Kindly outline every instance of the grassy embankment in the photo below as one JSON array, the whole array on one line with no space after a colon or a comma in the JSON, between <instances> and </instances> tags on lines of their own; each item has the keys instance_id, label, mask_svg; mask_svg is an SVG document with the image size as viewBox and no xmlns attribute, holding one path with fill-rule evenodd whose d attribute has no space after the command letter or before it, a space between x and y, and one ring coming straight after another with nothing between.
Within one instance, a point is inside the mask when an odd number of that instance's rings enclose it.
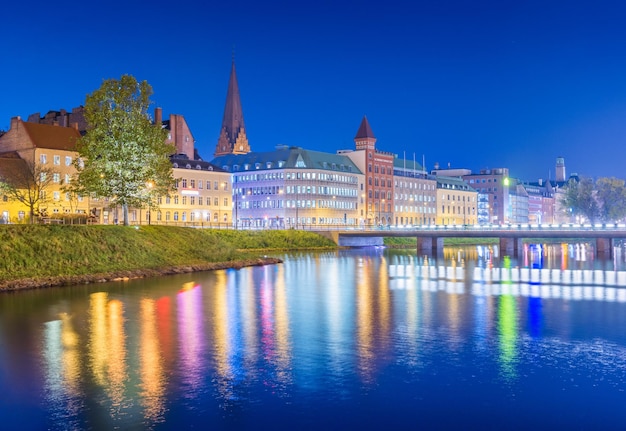
<instances>
[{"instance_id":1,"label":"grassy embankment","mask_svg":"<svg viewBox=\"0 0 626 431\"><path fill-rule=\"evenodd\" d=\"M444 245L447 246L480 245L498 244L498 238L444 238ZM384 239L384 245L391 248L416 248L416 238L398 237L388 237Z\"/></svg>"},{"instance_id":2,"label":"grassy embankment","mask_svg":"<svg viewBox=\"0 0 626 431\"><path fill-rule=\"evenodd\" d=\"M129 278L268 263L276 261L260 258L269 250L282 250L328 248L337 247L332 241L310 232L294 231L245 231L197 229L157 226L143 226L139 228L118 226L0 225L0 290L94 282L122 278Z\"/></svg>"}]
</instances>

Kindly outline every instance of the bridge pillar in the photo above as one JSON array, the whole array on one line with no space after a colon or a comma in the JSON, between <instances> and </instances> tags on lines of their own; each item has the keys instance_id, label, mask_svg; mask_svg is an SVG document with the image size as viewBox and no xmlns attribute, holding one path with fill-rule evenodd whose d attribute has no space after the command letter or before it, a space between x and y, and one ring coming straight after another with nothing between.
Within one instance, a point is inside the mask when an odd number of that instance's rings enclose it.
<instances>
[{"instance_id":1,"label":"bridge pillar","mask_svg":"<svg viewBox=\"0 0 626 431\"><path fill-rule=\"evenodd\" d=\"M523 256L523 242L521 238L500 238L499 243L500 241L500 253L503 255L507 255L515 257Z\"/></svg>"},{"instance_id":2,"label":"bridge pillar","mask_svg":"<svg viewBox=\"0 0 626 431\"><path fill-rule=\"evenodd\" d=\"M438 255L443 254L444 242L444 238L432 237L417 237L417 251L420 253L426 253Z\"/></svg>"},{"instance_id":3,"label":"bridge pillar","mask_svg":"<svg viewBox=\"0 0 626 431\"><path fill-rule=\"evenodd\" d=\"M609 257L612 257L614 244L614 239L610 238L596 238L596 251L598 255Z\"/></svg>"}]
</instances>

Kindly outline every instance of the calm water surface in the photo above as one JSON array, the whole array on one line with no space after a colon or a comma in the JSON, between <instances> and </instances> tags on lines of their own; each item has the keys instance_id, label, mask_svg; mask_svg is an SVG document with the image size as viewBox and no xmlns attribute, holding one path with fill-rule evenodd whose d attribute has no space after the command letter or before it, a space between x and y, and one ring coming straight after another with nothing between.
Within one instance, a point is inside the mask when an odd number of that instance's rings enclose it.
<instances>
[{"instance_id":1,"label":"calm water surface","mask_svg":"<svg viewBox=\"0 0 626 431\"><path fill-rule=\"evenodd\" d=\"M623 251L617 249L614 259L598 260L581 245L560 245L530 249L519 259L499 256L497 249L482 247L447 249L443 257L419 256L410 251L371 249L286 255L281 265L0 295L0 428L4 430L229 429L626 429L626 268Z\"/></svg>"}]
</instances>

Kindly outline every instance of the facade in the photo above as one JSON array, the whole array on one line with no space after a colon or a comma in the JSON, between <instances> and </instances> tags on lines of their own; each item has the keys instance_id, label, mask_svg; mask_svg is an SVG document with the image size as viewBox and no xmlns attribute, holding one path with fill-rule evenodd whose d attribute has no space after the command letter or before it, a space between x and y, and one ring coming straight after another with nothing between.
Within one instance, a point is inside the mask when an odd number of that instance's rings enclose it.
<instances>
[{"instance_id":1,"label":"facade","mask_svg":"<svg viewBox=\"0 0 626 431\"><path fill-rule=\"evenodd\" d=\"M17 168L16 162L9 160L17 158L22 160L22 169L28 166L37 167L44 167L52 178L47 187L40 192L43 197L37 211L42 215L55 216L75 214L87 214L89 210L89 204L88 199L73 195L64 191L63 186L69 183L75 171L73 164L76 155L75 146L80 138L80 134L76 127L67 127L22 121L19 117L13 117L11 121L9 131L0 137L0 158L4 159L4 166L13 165L13 169ZM14 202L10 202L5 196L0 201L0 213L4 219L14 222L24 221L31 211L27 208Z\"/></svg>"},{"instance_id":2,"label":"facade","mask_svg":"<svg viewBox=\"0 0 626 431\"><path fill-rule=\"evenodd\" d=\"M437 187L437 201L436 224L443 225L473 225L477 223L477 201L478 193L464 181L458 177L450 177L439 175L435 176Z\"/></svg>"},{"instance_id":3,"label":"facade","mask_svg":"<svg viewBox=\"0 0 626 431\"><path fill-rule=\"evenodd\" d=\"M176 191L168 196L160 197L158 201L158 208L149 213L150 223L174 225L188 225L221 228L231 227L233 222L232 213L233 208L232 204L231 175L208 162L188 159L180 156L173 156L171 159L173 167L173 175L176 180Z\"/></svg>"},{"instance_id":4,"label":"facade","mask_svg":"<svg viewBox=\"0 0 626 431\"><path fill-rule=\"evenodd\" d=\"M393 225L394 216L393 212L394 204L393 182L394 164L394 153L384 152L376 149L376 139L366 117L364 117L354 138L356 149L355 151L346 150L338 152L350 158L358 168L365 176L365 188L362 198L364 205L361 217L366 225Z\"/></svg>"},{"instance_id":5,"label":"facade","mask_svg":"<svg viewBox=\"0 0 626 431\"><path fill-rule=\"evenodd\" d=\"M538 182L528 183L523 184L524 187L528 196L528 223L535 224L549 224L556 223L555 214L555 190L550 181L539 180Z\"/></svg>"},{"instance_id":6,"label":"facade","mask_svg":"<svg viewBox=\"0 0 626 431\"><path fill-rule=\"evenodd\" d=\"M437 195L437 182L433 177L426 175L422 167L414 161L402 159L394 158L394 177L393 182L394 188L393 192L394 200L394 215L393 224L401 226L410 225L430 225L436 223L436 215L437 207L436 203Z\"/></svg>"},{"instance_id":7,"label":"facade","mask_svg":"<svg viewBox=\"0 0 626 431\"><path fill-rule=\"evenodd\" d=\"M243 155L231 154L215 158L211 163L232 174L235 225L244 228L309 228L329 226L357 226L365 222L359 215L361 198L364 187L363 175L356 165L346 156L307 150L297 147L278 146L274 152L253 152Z\"/></svg>"},{"instance_id":8,"label":"facade","mask_svg":"<svg viewBox=\"0 0 626 431\"><path fill-rule=\"evenodd\" d=\"M167 143L174 145L175 149L176 149L175 154L182 155L188 159L193 160L197 158L195 152L195 141L184 116L177 114L170 114L169 119L164 121L162 118L162 108L155 108L154 121L155 124L161 124L162 127L168 131Z\"/></svg>"},{"instance_id":9,"label":"facade","mask_svg":"<svg viewBox=\"0 0 626 431\"><path fill-rule=\"evenodd\" d=\"M509 184L510 186L509 171L507 168L497 168L495 169L486 169L482 170L477 174L471 174L463 175L462 178L475 190L479 193L487 196L487 206L489 215L488 223L501 224L510 223L512 215L511 212L511 205L509 193Z\"/></svg>"}]
</instances>

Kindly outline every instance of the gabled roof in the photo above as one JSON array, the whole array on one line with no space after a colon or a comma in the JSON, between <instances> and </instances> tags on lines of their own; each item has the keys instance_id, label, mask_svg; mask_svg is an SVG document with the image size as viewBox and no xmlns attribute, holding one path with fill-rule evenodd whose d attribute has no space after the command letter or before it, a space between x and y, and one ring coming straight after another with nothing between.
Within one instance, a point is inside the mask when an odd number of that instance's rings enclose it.
<instances>
[{"instance_id":1,"label":"gabled roof","mask_svg":"<svg viewBox=\"0 0 626 431\"><path fill-rule=\"evenodd\" d=\"M375 137L367 119L366 116L364 116L356 135L354 139L358 139L371 138L375 139Z\"/></svg>"},{"instance_id":2,"label":"gabled roof","mask_svg":"<svg viewBox=\"0 0 626 431\"><path fill-rule=\"evenodd\" d=\"M29 136L34 147L49 149L54 149L70 151L75 151L77 142L81 137L80 133L75 129L71 127L65 127L19 121L24 128Z\"/></svg>"},{"instance_id":3,"label":"gabled roof","mask_svg":"<svg viewBox=\"0 0 626 431\"><path fill-rule=\"evenodd\" d=\"M17 180L25 177L25 173L28 172L28 166L24 160L12 152L8 153L0 154L0 181L5 181L9 183L13 183Z\"/></svg>"}]
</instances>

